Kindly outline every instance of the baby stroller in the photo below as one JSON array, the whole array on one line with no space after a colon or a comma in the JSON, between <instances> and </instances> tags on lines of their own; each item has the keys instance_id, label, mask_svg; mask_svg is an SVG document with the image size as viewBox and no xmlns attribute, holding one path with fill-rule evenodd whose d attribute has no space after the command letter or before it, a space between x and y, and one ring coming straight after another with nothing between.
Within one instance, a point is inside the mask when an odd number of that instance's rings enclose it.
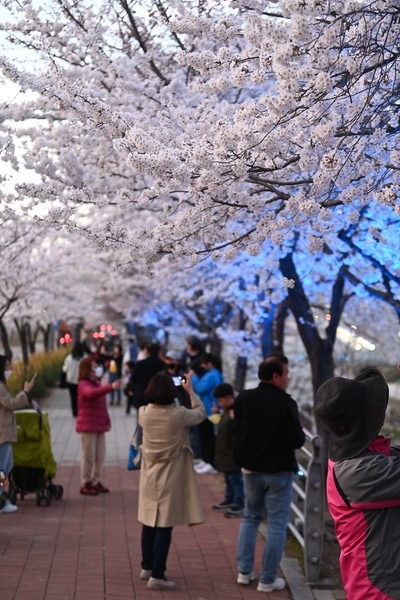
<instances>
[{"instance_id":1,"label":"baby stroller","mask_svg":"<svg viewBox=\"0 0 400 600\"><path fill-rule=\"evenodd\" d=\"M53 484L52 479L56 473L57 465L52 453L51 444L50 427L47 413L31 409L15 411L17 426L17 442L13 444L13 457L14 465L10 475L9 495L10 501L14 504L19 493L22 501L27 493L36 493L36 505L39 506L43 503L49 507L52 499L61 499L63 495L63 486Z\"/></svg>"}]
</instances>

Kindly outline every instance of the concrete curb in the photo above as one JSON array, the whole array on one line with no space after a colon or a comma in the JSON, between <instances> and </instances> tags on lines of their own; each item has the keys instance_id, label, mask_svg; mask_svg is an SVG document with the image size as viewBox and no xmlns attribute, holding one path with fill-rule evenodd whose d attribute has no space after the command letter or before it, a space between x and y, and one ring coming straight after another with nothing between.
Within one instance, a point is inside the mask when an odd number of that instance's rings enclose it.
<instances>
[{"instance_id":1,"label":"concrete curb","mask_svg":"<svg viewBox=\"0 0 400 600\"><path fill-rule=\"evenodd\" d=\"M303 571L297 559L285 557L281 559L280 567L291 593L293 600L346 600L346 596L344 590L333 590L312 588L305 580Z\"/></svg>"}]
</instances>

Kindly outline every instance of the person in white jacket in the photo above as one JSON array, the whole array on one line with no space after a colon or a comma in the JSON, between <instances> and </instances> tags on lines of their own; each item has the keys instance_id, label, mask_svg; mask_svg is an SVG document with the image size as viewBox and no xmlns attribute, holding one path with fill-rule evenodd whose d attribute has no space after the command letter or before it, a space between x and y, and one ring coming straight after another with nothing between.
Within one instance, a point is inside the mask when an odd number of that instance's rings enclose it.
<instances>
[{"instance_id":1,"label":"person in white jacket","mask_svg":"<svg viewBox=\"0 0 400 600\"><path fill-rule=\"evenodd\" d=\"M84 356L84 345L80 342L75 342L71 353L66 356L63 366L63 371L65 372L67 385L69 392L71 404L71 408L73 417L77 417L78 413L78 403L77 399L78 389L78 376L80 363Z\"/></svg>"}]
</instances>

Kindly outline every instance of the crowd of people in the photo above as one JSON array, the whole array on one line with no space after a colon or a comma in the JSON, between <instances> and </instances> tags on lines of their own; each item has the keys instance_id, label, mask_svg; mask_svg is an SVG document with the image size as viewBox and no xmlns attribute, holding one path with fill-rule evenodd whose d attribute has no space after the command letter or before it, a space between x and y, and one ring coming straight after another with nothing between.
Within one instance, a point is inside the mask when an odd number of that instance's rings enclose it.
<instances>
[{"instance_id":1,"label":"crowd of people","mask_svg":"<svg viewBox=\"0 0 400 600\"><path fill-rule=\"evenodd\" d=\"M236 394L231 384L224 380L220 359L206 351L198 338L190 337L182 354L169 349L162 353L159 343L151 342L144 346L143 358L127 361L127 375L122 385L127 398L126 412L135 409L138 415L138 431L135 436L142 453L140 478L138 519L142 524L142 556L140 578L147 581L149 589L174 589L175 583L166 576L168 552L171 543L173 527L180 524L198 524L204 520L195 474L223 473L224 477L224 497L212 507L230 518L241 517L237 550L238 584L247 586L255 578L254 557L256 538L260 522L268 513L268 528L257 590L267 592L282 589L286 582L278 576L279 564L285 544L293 477L297 470L295 449L301 447L305 439L294 400L286 392L288 381L288 362L285 356L274 355L264 360L259 369L259 387ZM90 481L85 480L82 485L91 490L99 484L100 471ZM98 394L107 394L107 387L98 384ZM107 369L107 362L102 362L103 369ZM93 494L104 492L95 488Z\"/></svg>"},{"instance_id":2,"label":"crowd of people","mask_svg":"<svg viewBox=\"0 0 400 600\"><path fill-rule=\"evenodd\" d=\"M166 576L168 555L174 526L201 524L204 520L196 475L222 473L224 478L224 497L212 507L229 518L241 518L236 549L237 584L247 586L258 578L257 591L268 593L283 589L287 583L279 575L279 566L285 544L290 511L293 479L298 470L296 452L306 441L296 402L288 393L289 367L288 358L281 354L268 355L258 366L258 386L238 392L224 378L220 359L206 351L200 340L190 336L183 352L161 349L157 342L148 342L138 351L130 346L124 354L121 344L114 344L110 353L104 343L88 352L82 343L75 344L64 365L71 402L71 409L81 441L81 495L94 496L110 492L103 484L103 467L105 455L105 433L112 427L108 406L120 406L122 393L126 396L126 413L137 411L137 441L141 449L138 519L142 525L141 544L142 555L140 576L151 590L173 590L176 584ZM322 385L316 396L315 413L331 432L327 486L328 502L341 546L341 567L344 586L352 600L364 598L400 599L400 582L397 557L400 496L400 450L390 447L390 440L379 435L388 402L387 386L382 373L370 368L353 380L334 378ZM15 409L34 406L30 394L35 379L25 382L23 390L13 398L5 384L13 364L5 357L0 355L0 491L12 468L12 443L16 441ZM267 534L259 568L255 564L255 548L260 522L267 518ZM0 513L14 512L17 508L0 493ZM391 566L383 565L384 548L390 552Z\"/></svg>"}]
</instances>

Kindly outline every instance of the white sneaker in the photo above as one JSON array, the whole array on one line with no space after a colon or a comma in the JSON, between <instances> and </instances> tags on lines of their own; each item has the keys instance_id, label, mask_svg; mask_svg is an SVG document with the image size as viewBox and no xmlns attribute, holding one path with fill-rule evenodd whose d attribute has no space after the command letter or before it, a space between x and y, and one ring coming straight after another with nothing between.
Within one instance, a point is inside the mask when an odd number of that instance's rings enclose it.
<instances>
[{"instance_id":1,"label":"white sneaker","mask_svg":"<svg viewBox=\"0 0 400 600\"><path fill-rule=\"evenodd\" d=\"M14 513L18 511L18 506L14 505L7 499L3 507L0 511L0 513Z\"/></svg>"},{"instance_id":2,"label":"white sneaker","mask_svg":"<svg viewBox=\"0 0 400 600\"><path fill-rule=\"evenodd\" d=\"M143 580L149 580L151 576L152 572L152 570L141 569L139 577Z\"/></svg>"},{"instance_id":3,"label":"white sneaker","mask_svg":"<svg viewBox=\"0 0 400 600\"><path fill-rule=\"evenodd\" d=\"M262 592L270 593L274 591L275 590L282 590L286 585L286 583L284 579L280 578L276 578L272 583L265 583L259 582L257 587L257 591Z\"/></svg>"},{"instance_id":4,"label":"white sneaker","mask_svg":"<svg viewBox=\"0 0 400 600\"><path fill-rule=\"evenodd\" d=\"M147 588L153 590L162 590L175 589L176 587L175 583L173 581L166 579L159 579L151 577L150 577L147 584Z\"/></svg>"},{"instance_id":5,"label":"white sneaker","mask_svg":"<svg viewBox=\"0 0 400 600\"><path fill-rule=\"evenodd\" d=\"M195 469L197 474L216 474L217 472L211 464L207 463L205 463L204 466L196 468Z\"/></svg>"},{"instance_id":6,"label":"white sneaker","mask_svg":"<svg viewBox=\"0 0 400 600\"><path fill-rule=\"evenodd\" d=\"M194 463L193 466L196 472L200 469L200 470L205 467L207 463L201 460L201 461Z\"/></svg>"},{"instance_id":7,"label":"white sneaker","mask_svg":"<svg viewBox=\"0 0 400 600\"><path fill-rule=\"evenodd\" d=\"M254 571L249 572L251 573L243 573L239 572L237 576L237 583L241 585L249 585L249 583L255 579L255 575Z\"/></svg>"}]
</instances>

